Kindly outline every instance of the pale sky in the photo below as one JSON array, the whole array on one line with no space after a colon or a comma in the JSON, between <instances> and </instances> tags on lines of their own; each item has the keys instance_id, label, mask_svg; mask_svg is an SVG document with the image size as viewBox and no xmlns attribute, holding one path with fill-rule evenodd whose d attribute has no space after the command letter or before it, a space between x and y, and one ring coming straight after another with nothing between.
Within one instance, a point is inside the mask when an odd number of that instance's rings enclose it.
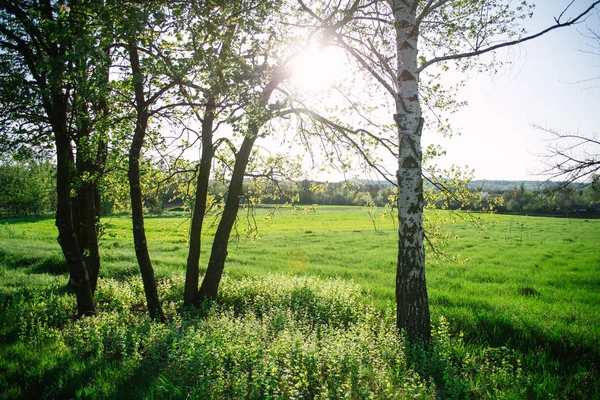
<instances>
[{"instance_id":1,"label":"pale sky","mask_svg":"<svg viewBox=\"0 0 600 400\"><path fill-rule=\"evenodd\" d=\"M577 27L562 28L525 44L497 53L498 59L512 61L513 65L492 76L485 74L471 74L466 87L461 88L459 98L467 100L470 104L451 117L452 126L461 132L459 136L443 142L448 154L441 164L467 165L475 170L476 179L501 180L544 180L543 176L535 175L545 169L538 155L543 154L551 135L530 126L535 124L568 132L600 133L600 80L589 82L576 82L600 76L600 55L585 54L581 50L590 50L589 45L596 44L580 34L590 27L600 31L600 11L583 23ZM562 8L569 1L561 0L538 1L533 19L528 21L526 26L529 32L536 32L553 23L553 17L559 15ZM573 6L573 14L590 5L592 0L577 0ZM437 134L430 135L423 142L442 141Z\"/></svg>"}]
</instances>

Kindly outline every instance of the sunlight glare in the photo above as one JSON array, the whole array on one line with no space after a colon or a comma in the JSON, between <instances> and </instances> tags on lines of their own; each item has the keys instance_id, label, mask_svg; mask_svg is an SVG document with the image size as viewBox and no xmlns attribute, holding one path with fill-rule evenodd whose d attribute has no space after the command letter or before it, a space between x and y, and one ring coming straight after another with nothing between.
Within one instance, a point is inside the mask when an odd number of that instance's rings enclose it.
<instances>
[{"instance_id":1,"label":"sunlight glare","mask_svg":"<svg viewBox=\"0 0 600 400\"><path fill-rule=\"evenodd\" d=\"M331 47L324 48L315 46L302 53L294 62L294 75L292 80L303 92L317 92L325 90L332 87L344 74L346 59L342 53Z\"/></svg>"}]
</instances>

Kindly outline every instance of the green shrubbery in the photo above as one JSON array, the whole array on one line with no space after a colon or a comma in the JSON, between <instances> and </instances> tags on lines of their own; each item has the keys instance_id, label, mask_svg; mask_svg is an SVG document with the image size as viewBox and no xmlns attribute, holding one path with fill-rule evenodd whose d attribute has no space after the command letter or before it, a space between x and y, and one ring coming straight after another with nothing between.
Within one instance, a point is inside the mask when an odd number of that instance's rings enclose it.
<instances>
[{"instance_id":1,"label":"green shrubbery","mask_svg":"<svg viewBox=\"0 0 600 400\"><path fill-rule=\"evenodd\" d=\"M521 394L523 380L518 357L505 347L471 351L459 337L451 337L445 320L438 325L431 350L407 349L405 341L395 333L392 316L378 313L358 286L339 280L268 276L224 281L221 301L190 312L181 312L182 279L161 281L161 287L169 320L166 324L151 323L143 311L144 298L139 278L122 281L103 279L97 295L100 312L97 317L72 321L73 299L54 286L40 292L15 294L2 299L4 340L9 344L1 354L7 365L2 371L0 391L8 398L78 397L93 398L119 397L138 398L324 398L484 398L510 397Z\"/></svg>"},{"instance_id":2,"label":"green shrubbery","mask_svg":"<svg viewBox=\"0 0 600 400\"><path fill-rule=\"evenodd\" d=\"M55 171L53 166L49 162L33 163L27 164L12 164L0 163L0 211L13 215L40 215L45 213L54 211L56 207L55 178Z\"/></svg>"}]
</instances>

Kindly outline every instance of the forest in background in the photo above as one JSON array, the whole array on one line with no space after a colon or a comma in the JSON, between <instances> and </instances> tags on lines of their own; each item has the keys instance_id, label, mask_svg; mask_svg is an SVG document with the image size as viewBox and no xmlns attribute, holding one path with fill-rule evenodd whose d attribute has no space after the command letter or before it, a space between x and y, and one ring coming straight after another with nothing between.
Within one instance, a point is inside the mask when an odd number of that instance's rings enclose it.
<instances>
[{"instance_id":1,"label":"forest in background","mask_svg":"<svg viewBox=\"0 0 600 400\"><path fill-rule=\"evenodd\" d=\"M572 183L568 185L550 181L472 180L468 185L473 194L473 201L459 202L450 198L443 198L431 204L432 208L475 211L489 211L491 205L494 212L534 215L576 216L595 217L600 216L600 179L596 178L587 184ZM396 200L397 192L393 186L384 181L355 180L338 182L319 182L306 180L298 181L271 182L268 186L257 187L249 177L245 184L247 194L241 203L247 203L249 199L259 199L261 204L326 205L340 205L370 207L392 207ZM56 169L49 161L34 163L5 163L0 165L0 216L13 216L42 215L54 212L56 208ZM181 174L178 179L147 187L143 198L145 210L150 214L159 215L170 210L181 211L191 211L193 204L191 194L195 190L191 174ZM108 215L129 211L126 188L117 189L113 187L102 197L101 204L102 215ZM228 188L222 183L212 180L209 186L209 193L216 202L224 200ZM158 170L147 163L142 170L143 175L149 178L160 175L167 176L166 172ZM147 179L152 182L157 180Z\"/></svg>"}]
</instances>

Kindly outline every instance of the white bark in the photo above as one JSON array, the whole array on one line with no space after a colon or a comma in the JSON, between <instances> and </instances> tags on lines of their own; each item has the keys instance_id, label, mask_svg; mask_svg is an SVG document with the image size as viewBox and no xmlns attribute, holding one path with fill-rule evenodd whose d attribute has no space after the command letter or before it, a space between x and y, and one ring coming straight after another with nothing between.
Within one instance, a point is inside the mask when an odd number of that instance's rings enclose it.
<instances>
[{"instance_id":1,"label":"white bark","mask_svg":"<svg viewBox=\"0 0 600 400\"><path fill-rule=\"evenodd\" d=\"M414 6L409 0L393 0L396 40L397 62L397 74L396 87L397 91L395 120L397 125L399 141L398 186L399 250L396 283L397 321L398 329L406 331L409 339L428 341L430 337L430 320L425 275L424 238L422 219L423 209L423 186L421 166L421 137L423 121L418 94L419 77L417 60L418 50L418 30L416 18L416 0Z\"/></svg>"}]
</instances>

